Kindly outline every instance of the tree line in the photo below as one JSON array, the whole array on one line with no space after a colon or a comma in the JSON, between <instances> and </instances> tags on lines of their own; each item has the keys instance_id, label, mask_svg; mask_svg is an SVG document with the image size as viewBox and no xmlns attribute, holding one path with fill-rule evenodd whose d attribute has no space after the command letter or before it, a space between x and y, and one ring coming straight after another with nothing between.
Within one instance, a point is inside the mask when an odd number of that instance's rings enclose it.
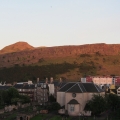
<instances>
[{"instance_id":1,"label":"tree line","mask_svg":"<svg viewBox=\"0 0 120 120\"><path fill-rule=\"evenodd\" d=\"M92 114L95 115L99 115L103 112L108 111L106 110L115 111L120 108L120 97L115 94L106 94L105 96L97 95L93 95L92 99L87 102L85 110L92 111Z\"/></svg>"},{"instance_id":2,"label":"tree line","mask_svg":"<svg viewBox=\"0 0 120 120\"><path fill-rule=\"evenodd\" d=\"M4 90L0 90L0 108L2 108L6 105L17 104L17 102L25 103L29 103L30 102L30 98L28 96L22 95L19 94L16 88L12 87L8 88L10 89Z\"/></svg>"}]
</instances>

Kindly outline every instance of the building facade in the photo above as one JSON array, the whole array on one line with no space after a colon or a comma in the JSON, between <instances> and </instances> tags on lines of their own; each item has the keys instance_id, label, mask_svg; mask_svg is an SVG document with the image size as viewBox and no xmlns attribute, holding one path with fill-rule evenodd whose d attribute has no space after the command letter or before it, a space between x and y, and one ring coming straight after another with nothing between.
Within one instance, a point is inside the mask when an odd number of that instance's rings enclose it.
<instances>
[{"instance_id":1,"label":"building facade","mask_svg":"<svg viewBox=\"0 0 120 120\"><path fill-rule=\"evenodd\" d=\"M64 109L60 109L59 112L61 114L66 111L67 111L69 115L74 116L78 116L79 114L90 115L91 115L91 112L90 111L86 112L84 109L87 102L92 98L94 94L101 95L105 95L105 92L96 85L92 83L84 83L76 82L78 83L70 82L68 83L67 83L62 87L61 88L57 93L57 102L62 106L64 106Z\"/></svg>"}]
</instances>

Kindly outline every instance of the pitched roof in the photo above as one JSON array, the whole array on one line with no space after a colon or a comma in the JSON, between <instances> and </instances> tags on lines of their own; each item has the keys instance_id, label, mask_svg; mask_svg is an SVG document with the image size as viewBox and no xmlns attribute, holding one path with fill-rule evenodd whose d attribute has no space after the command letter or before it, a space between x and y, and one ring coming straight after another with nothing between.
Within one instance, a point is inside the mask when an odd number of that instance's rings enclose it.
<instances>
[{"instance_id":1,"label":"pitched roof","mask_svg":"<svg viewBox=\"0 0 120 120\"><path fill-rule=\"evenodd\" d=\"M104 92L104 90L99 87L99 86L95 84L95 85L100 92Z\"/></svg>"},{"instance_id":2,"label":"pitched roof","mask_svg":"<svg viewBox=\"0 0 120 120\"><path fill-rule=\"evenodd\" d=\"M57 86L61 88L62 87L67 83L65 82L60 82L62 83L59 82Z\"/></svg>"},{"instance_id":3,"label":"pitched roof","mask_svg":"<svg viewBox=\"0 0 120 120\"><path fill-rule=\"evenodd\" d=\"M58 91L61 92L69 92L74 93L72 92L79 93L89 92L96 93L103 92L103 90L98 87L100 86L98 86L93 83L79 83L81 82L71 83L71 82L66 84Z\"/></svg>"},{"instance_id":4,"label":"pitched roof","mask_svg":"<svg viewBox=\"0 0 120 120\"><path fill-rule=\"evenodd\" d=\"M67 83L62 87L61 88L59 91L62 92L64 92L71 88L75 83L74 82L71 82Z\"/></svg>"},{"instance_id":5,"label":"pitched roof","mask_svg":"<svg viewBox=\"0 0 120 120\"><path fill-rule=\"evenodd\" d=\"M71 88L66 91L67 92L72 92L75 93L73 92L78 93L82 93L83 92L79 85L80 84L74 84Z\"/></svg>"},{"instance_id":6,"label":"pitched roof","mask_svg":"<svg viewBox=\"0 0 120 120\"><path fill-rule=\"evenodd\" d=\"M86 92L100 92L98 88L96 87L94 83L83 83L84 89L85 87Z\"/></svg>"},{"instance_id":7,"label":"pitched roof","mask_svg":"<svg viewBox=\"0 0 120 120\"><path fill-rule=\"evenodd\" d=\"M69 101L68 104L79 104L77 100L73 99Z\"/></svg>"}]
</instances>

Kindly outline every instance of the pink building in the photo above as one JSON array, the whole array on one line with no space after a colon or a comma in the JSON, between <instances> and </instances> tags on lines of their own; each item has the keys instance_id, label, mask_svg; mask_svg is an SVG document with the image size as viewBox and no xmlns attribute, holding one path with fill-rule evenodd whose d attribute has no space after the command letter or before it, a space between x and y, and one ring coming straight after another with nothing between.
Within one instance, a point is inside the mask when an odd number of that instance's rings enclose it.
<instances>
[{"instance_id":1,"label":"pink building","mask_svg":"<svg viewBox=\"0 0 120 120\"><path fill-rule=\"evenodd\" d=\"M120 75L119 77L115 77L114 80L115 80L115 84L116 86L120 86Z\"/></svg>"}]
</instances>

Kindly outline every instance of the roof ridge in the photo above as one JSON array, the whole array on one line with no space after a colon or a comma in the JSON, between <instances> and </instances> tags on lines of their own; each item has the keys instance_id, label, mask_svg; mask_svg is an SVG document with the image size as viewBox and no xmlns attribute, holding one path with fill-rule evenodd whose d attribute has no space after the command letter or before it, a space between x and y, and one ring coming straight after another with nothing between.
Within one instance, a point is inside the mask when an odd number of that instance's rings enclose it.
<instances>
[{"instance_id":1,"label":"roof ridge","mask_svg":"<svg viewBox=\"0 0 120 120\"><path fill-rule=\"evenodd\" d=\"M83 91L78 83L77 84L81 90L83 93Z\"/></svg>"},{"instance_id":2,"label":"roof ridge","mask_svg":"<svg viewBox=\"0 0 120 120\"><path fill-rule=\"evenodd\" d=\"M83 82L82 85L84 87L85 91L87 92L84 86L83 85Z\"/></svg>"},{"instance_id":3,"label":"roof ridge","mask_svg":"<svg viewBox=\"0 0 120 120\"><path fill-rule=\"evenodd\" d=\"M100 92L96 86L94 83L95 88L99 91L97 92Z\"/></svg>"},{"instance_id":4,"label":"roof ridge","mask_svg":"<svg viewBox=\"0 0 120 120\"><path fill-rule=\"evenodd\" d=\"M75 83L74 85L70 87L67 91L64 92L66 92L78 83Z\"/></svg>"},{"instance_id":5,"label":"roof ridge","mask_svg":"<svg viewBox=\"0 0 120 120\"><path fill-rule=\"evenodd\" d=\"M66 84L62 86L59 90L61 89L69 83L66 83Z\"/></svg>"}]
</instances>

